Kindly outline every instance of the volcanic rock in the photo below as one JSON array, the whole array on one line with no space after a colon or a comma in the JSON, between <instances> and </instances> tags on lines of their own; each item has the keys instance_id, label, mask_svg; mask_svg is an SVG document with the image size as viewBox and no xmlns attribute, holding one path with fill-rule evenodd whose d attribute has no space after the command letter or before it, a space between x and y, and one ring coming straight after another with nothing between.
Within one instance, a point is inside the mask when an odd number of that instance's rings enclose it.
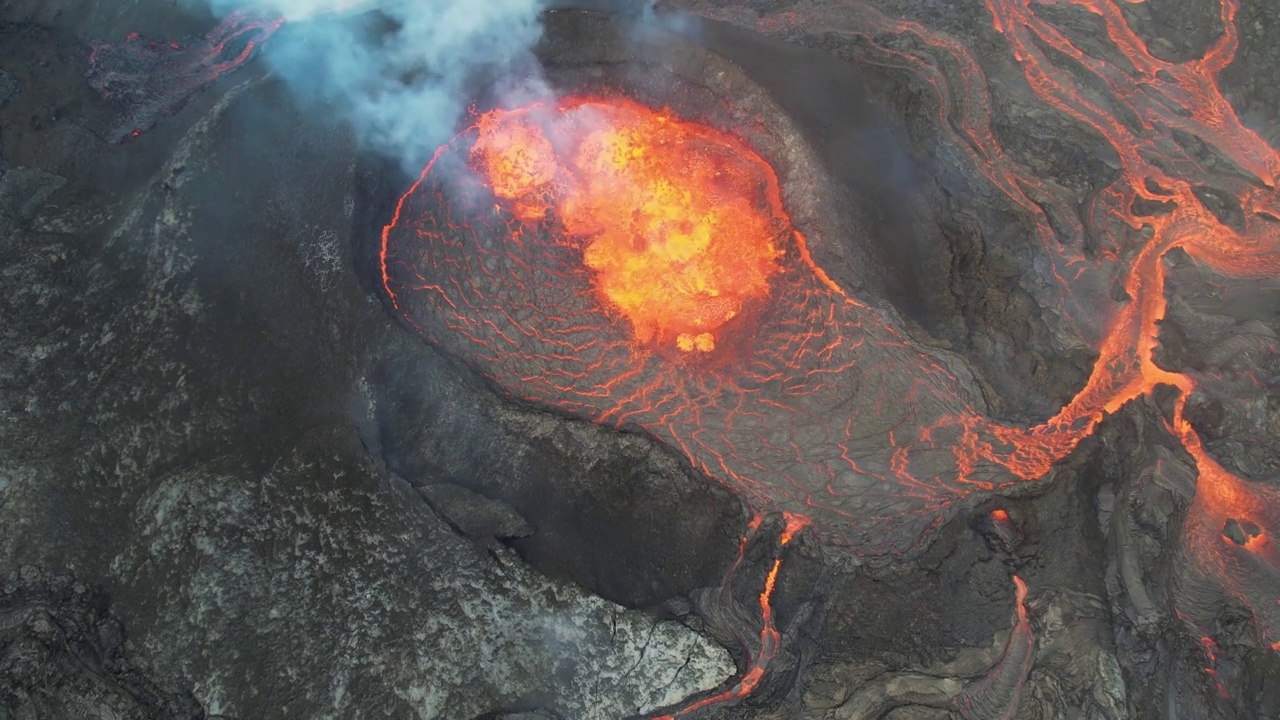
<instances>
[{"instance_id":1,"label":"volcanic rock","mask_svg":"<svg viewBox=\"0 0 1280 720\"><path fill-rule=\"evenodd\" d=\"M1272 533L1280 531L1280 294L1274 264L1277 16L1268 2L1123 3L914 0L680 0L658 3L552 3L530 57L558 93L621 94L742 138L775 174L784 209L807 243L791 245L785 299L815 298L808 325L771 325L778 358L801 358L815 337L829 339L808 369L837 378L812 395L781 371L755 386L687 383L681 413L647 404L648 423L601 416L599 382L582 386L583 403L522 391L565 372L545 356L491 357L458 339L458 326L511 327L566 307L554 288L530 309L501 305L523 289L455 272L474 257L460 242L436 278L493 291L481 313L444 316L426 301L397 308L377 260L383 230L419 172L347 123L344 108L299 93L272 58L265 30L242 57L216 41L223 19L185 3L12 0L0 15L0 717L360 717L604 719L674 713L683 720L722 718L1266 718L1280 716L1280 578ZM497 200L464 229L545 277L557 257L520 255L502 242L564 240L520 227ZM396 27L377 13L339 18L375 35ZM1231 48L1226 67L1185 73L1216 47ZM420 230L456 209L423 197ZM1107 25L1132 29L1149 70ZM477 113L498 103L492 88L476 93ZM705 379L698 365L674 363L677 375ZM411 272L396 287L429 285ZM1064 406L1085 409L1053 425Z\"/></svg>"}]
</instances>

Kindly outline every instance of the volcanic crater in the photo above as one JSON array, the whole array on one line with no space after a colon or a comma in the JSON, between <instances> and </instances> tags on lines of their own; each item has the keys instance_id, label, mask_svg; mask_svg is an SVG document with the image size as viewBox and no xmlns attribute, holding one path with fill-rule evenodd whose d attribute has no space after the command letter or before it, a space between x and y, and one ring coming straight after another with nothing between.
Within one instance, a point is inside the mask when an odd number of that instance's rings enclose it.
<instances>
[{"instance_id":1,"label":"volcanic crater","mask_svg":"<svg viewBox=\"0 0 1280 720\"><path fill-rule=\"evenodd\" d=\"M1241 80L1275 64L1265 3L988 0L971 6L915 0L505 4L482 16L455 4L274 2L214 17L140 0L105 14L92 3L30 1L0 9L0 219L5 305L0 477L0 615L0 704L37 717L111 713L161 717L387 716L465 718L1268 718L1280 712L1280 571L1277 472L1280 233L1278 128L1257 119L1278 97L1275 86ZM467 108L434 155L417 157L422 137L395 144L380 103L414 95ZM491 60L472 67L437 48L467 56L483 45Z\"/></svg>"}]
</instances>

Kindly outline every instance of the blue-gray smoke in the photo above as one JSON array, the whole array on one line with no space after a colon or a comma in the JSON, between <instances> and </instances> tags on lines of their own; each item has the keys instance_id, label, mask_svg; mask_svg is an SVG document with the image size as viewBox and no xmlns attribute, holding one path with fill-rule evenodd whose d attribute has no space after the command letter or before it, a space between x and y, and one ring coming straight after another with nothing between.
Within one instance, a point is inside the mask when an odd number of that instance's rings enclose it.
<instances>
[{"instance_id":1,"label":"blue-gray smoke","mask_svg":"<svg viewBox=\"0 0 1280 720\"><path fill-rule=\"evenodd\" d=\"M514 100L544 99L550 95L531 50L541 37L540 15L547 3L541 0L206 0L219 17L239 9L285 17L290 22L263 47L263 56L297 93L308 110L336 113L352 124L362 144L371 149L403 160L406 169L416 173L438 145L450 139L472 99L468 94L478 76L486 78ZM363 12L376 7L378 13Z\"/></svg>"}]
</instances>

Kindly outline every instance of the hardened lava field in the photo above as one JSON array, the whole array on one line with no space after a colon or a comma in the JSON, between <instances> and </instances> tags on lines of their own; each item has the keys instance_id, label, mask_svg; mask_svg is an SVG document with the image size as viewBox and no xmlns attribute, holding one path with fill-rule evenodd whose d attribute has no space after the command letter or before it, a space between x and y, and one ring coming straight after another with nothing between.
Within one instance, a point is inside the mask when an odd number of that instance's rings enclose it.
<instances>
[{"instance_id":1,"label":"hardened lava field","mask_svg":"<svg viewBox=\"0 0 1280 720\"><path fill-rule=\"evenodd\" d=\"M1199 466L1199 484L1183 543L1210 584L1255 610L1256 631L1267 646L1279 641L1267 606L1275 574L1265 540L1233 541L1219 526L1234 520L1266 536L1270 489L1234 476L1210 456L1182 412L1198 378L1159 365L1154 358L1166 309L1164 257L1175 248L1227 276L1260 277L1276 270L1280 256L1273 216L1276 151L1239 123L1213 81L1234 50L1234 2L1223 3L1224 37L1202 58L1179 64L1153 58L1109 3L1078 3L1101 17L1132 67L1123 69L1087 55L1021 3L992 0L989 7L1038 97L1111 142L1124 172L1093 202L1087 223L1064 224L1069 202L1006 154L993 133L986 78L967 50L940 33L867 10L850 21L861 30L910 35L960 69L960 85L929 80L954 114L948 125L979 175L1031 216L1069 320L1093 329L1098 359L1084 387L1057 414L1029 428L991 420L973 393L962 361L909 339L895 311L845 290L813 261L804 231L793 226L780 199L777 172L730 130L713 129L621 96L568 97L555 105L494 110L442 148L403 197L381 236L383 286L397 312L422 333L518 399L612 426L645 430L679 451L699 470L742 493L752 507L807 518L818 538L865 556L908 556L924 546L959 505L1044 476L1109 414L1165 385L1178 393L1167 428ZM1195 189L1210 173L1164 137L1175 130L1194 131L1255 179L1214 176L1213 181L1238 193L1245 223L1230 227L1206 207ZM1139 133L1094 101L1036 42L1083 63L1139 121ZM1099 269L1114 274L1122 290L1105 310L1077 299L1075 282ZM885 46L882 55L910 69L919 58ZM785 23L818 22L818 6L810 14L782 13ZM1264 577L1249 581L1239 562L1265 568ZM1116 234L1115 227L1146 228L1146 235ZM1101 250L1085 253L1086 233Z\"/></svg>"},{"instance_id":2,"label":"hardened lava field","mask_svg":"<svg viewBox=\"0 0 1280 720\"><path fill-rule=\"evenodd\" d=\"M737 137L621 97L564 99L557 107L493 111L440 152L398 205L394 221L383 232L384 289L409 322L521 398L621 427L643 427L684 451L696 466L767 506L824 518L815 526L829 539L865 552L902 551L916 542L961 488L929 487L894 471L957 475L949 447L894 447L894 437L925 408L931 419L961 411L965 403L946 390L941 368L918 379L899 369L929 363L872 309L845 296L810 260L805 240L783 210L776 175L768 163ZM889 401L895 397L919 399L915 408Z\"/></svg>"},{"instance_id":3,"label":"hardened lava field","mask_svg":"<svg viewBox=\"0 0 1280 720\"><path fill-rule=\"evenodd\" d=\"M1280 714L1280 203L1274 2L1267 0L985 0L975 3L842 0L517 3L322 1L198 10L191 3L16 0L0 8L0 212L6 311L0 342L0 556L11 557L1 592L0 706L67 717L88 706L153 715L357 715L375 706L396 717L723 718L788 716L886 718L1251 718Z\"/></svg>"}]
</instances>

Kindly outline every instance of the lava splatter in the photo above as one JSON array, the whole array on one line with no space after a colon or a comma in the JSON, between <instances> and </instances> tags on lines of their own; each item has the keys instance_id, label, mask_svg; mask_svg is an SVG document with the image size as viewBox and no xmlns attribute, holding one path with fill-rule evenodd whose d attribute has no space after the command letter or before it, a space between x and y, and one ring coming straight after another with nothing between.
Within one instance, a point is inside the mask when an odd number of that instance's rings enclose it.
<instances>
[{"instance_id":1,"label":"lava splatter","mask_svg":"<svg viewBox=\"0 0 1280 720\"><path fill-rule=\"evenodd\" d=\"M470 153L497 197L509 202L515 217L525 224L544 220L553 207L565 236L583 239L582 262L594 273L592 286L599 299L625 317L638 341L674 346L684 352L709 352L715 348L715 331L742 312L745 305L768 294L768 278L777 271L775 238L788 232L790 224L777 201L764 195L762 160L744 149L740 141L705 126L684 123L625 99L606 102L585 100L562 104L550 115L541 107L486 113L477 123L478 138Z\"/></svg>"},{"instance_id":2,"label":"lava splatter","mask_svg":"<svg viewBox=\"0 0 1280 720\"><path fill-rule=\"evenodd\" d=\"M671 301L669 287L627 277L625 270L653 267L640 255L601 258L574 219L583 178L565 178L559 126L590 105L611 133L635 105L622 97L568 98L547 111L541 135L504 119L535 112L527 107L486 116L441 150L399 202L382 235L384 290L397 310L426 337L456 354L515 397L615 426L645 430L683 452L695 467L742 493L754 507L805 516L819 538L865 555L907 555L924 546L960 500L1042 478L1108 415L1166 385L1178 393L1169 428L1198 465L1199 477L1183 540L1212 582L1253 612L1260 641L1280 645L1276 607L1277 554L1270 538L1279 523L1273 490L1230 473L1210 457L1183 412L1198 379L1156 364L1160 323L1166 312L1166 256L1176 248L1216 272L1238 278L1280 275L1280 201L1274 185L1280 156L1241 122L1217 86L1217 76L1234 56L1236 1L1222 1L1223 36L1199 59L1173 63L1153 56L1112 0L1057 0L1098 16L1124 64L1088 55L1034 10L1030 0L988 0L987 7L1037 98L1097 132L1115 149L1121 176L1095 198L1083 221L1067 199L1006 153L992 130L993 107L984 70L962 43L943 33L848 2L817 3L759 19L761 30L816 26L864 38L885 59L922 76L937 91L939 124L967 154L974 168L1032 220L1065 313L1100 356L1086 384L1062 410L1036 427L1011 426L987 419L946 359L907 339L894 312L870 305L839 287L813 261L801 231L776 226L785 216L773 170L742 142L723 132L717 138L749 160L763 193L728 187L752 213L766 219L751 286L740 307L756 304L747 317L699 304L669 328L635 310ZM1245 213L1240 228L1224 224L1194 191L1209 180L1234 195ZM661 146L663 132L704 132L664 110L649 109L641 146ZM1211 169L1173 139L1175 132L1196 135L1236 167L1232 174ZM1084 295L1082 278L1118 276L1126 300L1117 302ZM444 167L468 160L480 173L444 194ZM668 241L632 232L645 224L639 216L614 227L640 249ZM1068 58L1110 93L1105 103L1096 97L1059 58ZM697 340L699 311L722 320L710 341ZM476 163L473 148L523 149L501 160ZM695 305L716 297L693 283ZM485 162L514 172L485 176ZM888 43L885 36L915 38L912 45ZM945 57L952 73L943 73L934 57ZM581 161L574 172L594 172Z\"/></svg>"}]
</instances>

